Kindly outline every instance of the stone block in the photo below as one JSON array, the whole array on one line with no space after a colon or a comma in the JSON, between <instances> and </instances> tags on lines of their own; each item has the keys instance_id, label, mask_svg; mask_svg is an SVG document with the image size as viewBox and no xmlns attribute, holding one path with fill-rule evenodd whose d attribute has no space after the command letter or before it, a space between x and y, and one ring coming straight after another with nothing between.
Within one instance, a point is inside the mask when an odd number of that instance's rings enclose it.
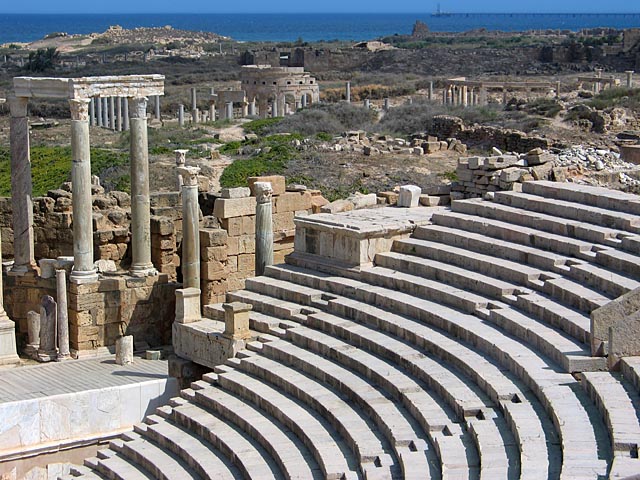
<instances>
[{"instance_id":1,"label":"stone block","mask_svg":"<svg viewBox=\"0 0 640 480\"><path fill-rule=\"evenodd\" d=\"M378 195L386 200L386 204L389 205L396 205L398 200L399 194L395 192L391 191L384 191L386 192L382 192L378 193Z\"/></svg>"},{"instance_id":2,"label":"stone block","mask_svg":"<svg viewBox=\"0 0 640 480\"><path fill-rule=\"evenodd\" d=\"M242 254L238 256L238 271L243 272L255 271L255 254Z\"/></svg>"},{"instance_id":3,"label":"stone block","mask_svg":"<svg viewBox=\"0 0 640 480\"><path fill-rule=\"evenodd\" d=\"M311 203L312 213L316 214L321 212L321 208L329 203L327 199L320 195L312 195Z\"/></svg>"},{"instance_id":4,"label":"stone block","mask_svg":"<svg viewBox=\"0 0 640 480\"><path fill-rule=\"evenodd\" d=\"M227 274L227 270L225 264L219 261L210 261L201 263L201 278L208 281L219 280L225 278Z\"/></svg>"},{"instance_id":5,"label":"stone block","mask_svg":"<svg viewBox=\"0 0 640 480\"><path fill-rule=\"evenodd\" d=\"M274 213L293 212L301 210L308 210L312 208L312 195L306 191L304 192L287 192L279 196L273 198L274 209L273 209Z\"/></svg>"},{"instance_id":6,"label":"stone block","mask_svg":"<svg viewBox=\"0 0 640 480\"><path fill-rule=\"evenodd\" d=\"M223 303L225 324L224 336L237 340L244 340L250 338L249 323L249 313L252 309L252 305L239 302Z\"/></svg>"},{"instance_id":7,"label":"stone block","mask_svg":"<svg viewBox=\"0 0 640 480\"><path fill-rule=\"evenodd\" d=\"M275 196L284 194L286 191L286 181L284 176L273 175L275 176L268 176L250 177L247 179L250 190L252 196L255 196L255 191L254 186L256 182L267 182L271 183L274 197Z\"/></svg>"},{"instance_id":8,"label":"stone block","mask_svg":"<svg viewBox=\"0 0 640 480\"><path fill-rule=\"evenodd\" d=\"M200 301L200 289L196 288L188 288L184 289L176 289L175 321L179 323L190 323L198 321L201 319Z\"/></svg>"},{"instance_id":9,"label":"stone block","mask_svg":"<svg viewBox=\"0 0 640 480\"><path fill-rule=\"evenodd\" d=\"M226 199L230 199L245 198L251 196L251 190L247 187L238 187L234 188L222 188L221 193L222 198Z\"/></svg>"},{"instance_id":10,"label":"stone block","mask_svg":"<svg viewBox=\"0 0 640 480\"><path fill-rule=\"evenodd\" d=\"M398 200L398 206L401 207L413 208L418 206L421 193L421 188L417 186L413 185L400 186L400 190Z\"/></svg>"},{"instance_id":11,"label":"stone block","mask_svg":"<svg viewBox=\"0 0 640 480\"><path fill-rule=\"evenodd\" d=\"M174 222L170 218L157 216L152 216L150 220L151 234L168 235L172 235L175 233L175 229Z\"/></svg>"},{"instance_id":12,"label":"stone block","mask_svg":"<svg viewBox=\"0 0 640 480\"><path fill-rule=\"evenodd\" d=\"M199 232L200 240L200 244L201 248L223 246L227 244L228 239L228 235L226 231L222 229L200 229Z\"/></svg>"},{"instance_id":13,"label":"stone block","mask_svg":"<svg viewBox=\"0 0 640 480\"><path fill-rule=\"evenodd\" d=\"M132 335L130 335L121 337L116 340L116 364L121 365L127 365L133 363L134 344Z\"/></svg>"},{"instance_id":14,"label":"stone block","mask_svg":"<svg viewBox=\"0 0 640 480\"><path fill-rule=\"evenodd\" d=\"M223 219L251 215L255 215L256 209L256 201L255 197L250 197L246 198L231 198L227 199L223 198L219 198L215 200L213 213L216 218Z\"/></svg>"},{"instance_id":15,"label":"stone block","mask_svg":"<svg viewBox=\"0 0 640 480\"><path fill-rule=\"evenodd\" d=\"M223 246L219 247L206 247L201 249L201 262L207 262L214 261L223 262L227 260L228 255L226 247Z\"/></svg>"}]
</instances>

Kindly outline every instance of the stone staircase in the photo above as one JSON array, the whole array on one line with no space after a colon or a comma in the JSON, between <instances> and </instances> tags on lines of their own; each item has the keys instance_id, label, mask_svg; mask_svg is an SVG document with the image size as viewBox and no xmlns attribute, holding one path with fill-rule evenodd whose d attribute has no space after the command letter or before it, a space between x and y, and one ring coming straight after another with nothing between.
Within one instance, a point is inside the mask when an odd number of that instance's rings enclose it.
<instances>
[{"instance_id":1,"label":"stone staircase","mask_svg":"<svg viewBox=\"0 0 640 480\"><path fill-rule=\"evenodd\" d=\"M265 276L247 280L246 289L229 294L228 300L252 304L251 328L260 333L247 349L198 381L141 425L74 470L70 478L146 479L231 478L291 478L576 479L621 478L640 472L640 357L622 358L620 372L608 372L606 358L592 356L590 313L640 285L640 197L596 188L546 182L524 183L524 193L496 192L493 201L462 200L434 213L430 224L417 227L410 237L394 241L392 252L376 254L374 265L336 273L319 258L293 254L284 265L269 267ZM219 305L205 309L215 319Z\"/></svg>"}]
</instances>

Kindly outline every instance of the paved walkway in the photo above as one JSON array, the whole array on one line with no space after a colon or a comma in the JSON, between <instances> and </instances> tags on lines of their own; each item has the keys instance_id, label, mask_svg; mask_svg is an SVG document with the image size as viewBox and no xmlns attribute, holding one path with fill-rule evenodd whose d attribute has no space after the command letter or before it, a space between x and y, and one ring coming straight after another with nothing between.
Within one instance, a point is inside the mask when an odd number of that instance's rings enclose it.
<instances>
[{"instance_id":1,"label":"paved walkway","mask_svg":"<svg viewBox=\"0 0 640 480\"><path fill-rule=\"evenodd\" d=\"M31 399L125 385L168 378L168 368L167 361L161 360L146 360L137 356L133 364L125 366L115 364L115 355L97 358L84 359L33 365L0 370L0 403Z\"/></svg>"}]
</instances>

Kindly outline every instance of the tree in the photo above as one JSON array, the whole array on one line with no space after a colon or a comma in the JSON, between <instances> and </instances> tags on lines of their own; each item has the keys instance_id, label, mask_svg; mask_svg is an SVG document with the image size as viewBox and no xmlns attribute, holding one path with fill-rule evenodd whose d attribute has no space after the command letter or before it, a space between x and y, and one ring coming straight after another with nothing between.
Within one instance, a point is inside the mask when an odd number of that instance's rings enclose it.
<instances>
[{"instance_id":1,"label":"tree","mask_svg":"<svg viewBox=\"0 0 640 480\"><path fill-rule=\"evenodd\" d=\"M26 69L32 72L43 72L54 68L55 64L59 58L59 53L55 47L50 47L46 49L38 49L37 51L29 53L28 62L26 66Z\"/></svg>"}]
</instances>

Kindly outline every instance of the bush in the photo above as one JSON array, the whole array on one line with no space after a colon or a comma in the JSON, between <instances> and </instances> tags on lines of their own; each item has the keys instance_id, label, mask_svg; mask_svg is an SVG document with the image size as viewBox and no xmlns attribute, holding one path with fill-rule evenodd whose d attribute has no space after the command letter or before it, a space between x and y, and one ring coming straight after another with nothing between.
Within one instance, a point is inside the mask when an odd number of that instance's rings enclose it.
<instances>
[{"instance_id":1,"label":"bush","mask_svg":"<svg viewBox=\"0 0 640 480\"><path fill-rule=\"evenodd\" d=\"M254 120L244 124L243 128L246 132L253 133L260 136L263 136L267 134L269 129L280 122L281 122L282 118L267 118Z\"/></svg>"},{"instance_id":2,"label":"bush","mask_svg":"<svg viewBox=\"0 0 640 480\"><path fill-rule=\"evenodd\" d=\"M304 136L312 136L319 133L332 134L338 134L347 130L364 129L370 129L376 118L375 111L345 103L335 104L317 104L308 109L304 109L284 118L265 129L272 133L294 133Z\"/></svg>"},{"instance_id":3,"label":"bush","mask_svg":"<svg viewBox=\"0 0 640 480\"><path fill-rule=\"evenodd\" d=\"M555 118L558 114L563 108L561 104L557 100L553 99L545 98L540 98L530 102L525 106L525 110L530 114L536 115L540 115L549 118Z\"/></svg>"},{"instance_id":4,"label":"bush","mask_svg":"<svg viewBox=\"0 0 640 480\"><path fill-rule=\"evenodd\" d=\"M431 129L433 116L448 113L444 106L424 103L415 103L410 105L401 105L388 111L376 127L376 131L404 135L409 135L413 133Z\"/></svg>"}]
</instances>

